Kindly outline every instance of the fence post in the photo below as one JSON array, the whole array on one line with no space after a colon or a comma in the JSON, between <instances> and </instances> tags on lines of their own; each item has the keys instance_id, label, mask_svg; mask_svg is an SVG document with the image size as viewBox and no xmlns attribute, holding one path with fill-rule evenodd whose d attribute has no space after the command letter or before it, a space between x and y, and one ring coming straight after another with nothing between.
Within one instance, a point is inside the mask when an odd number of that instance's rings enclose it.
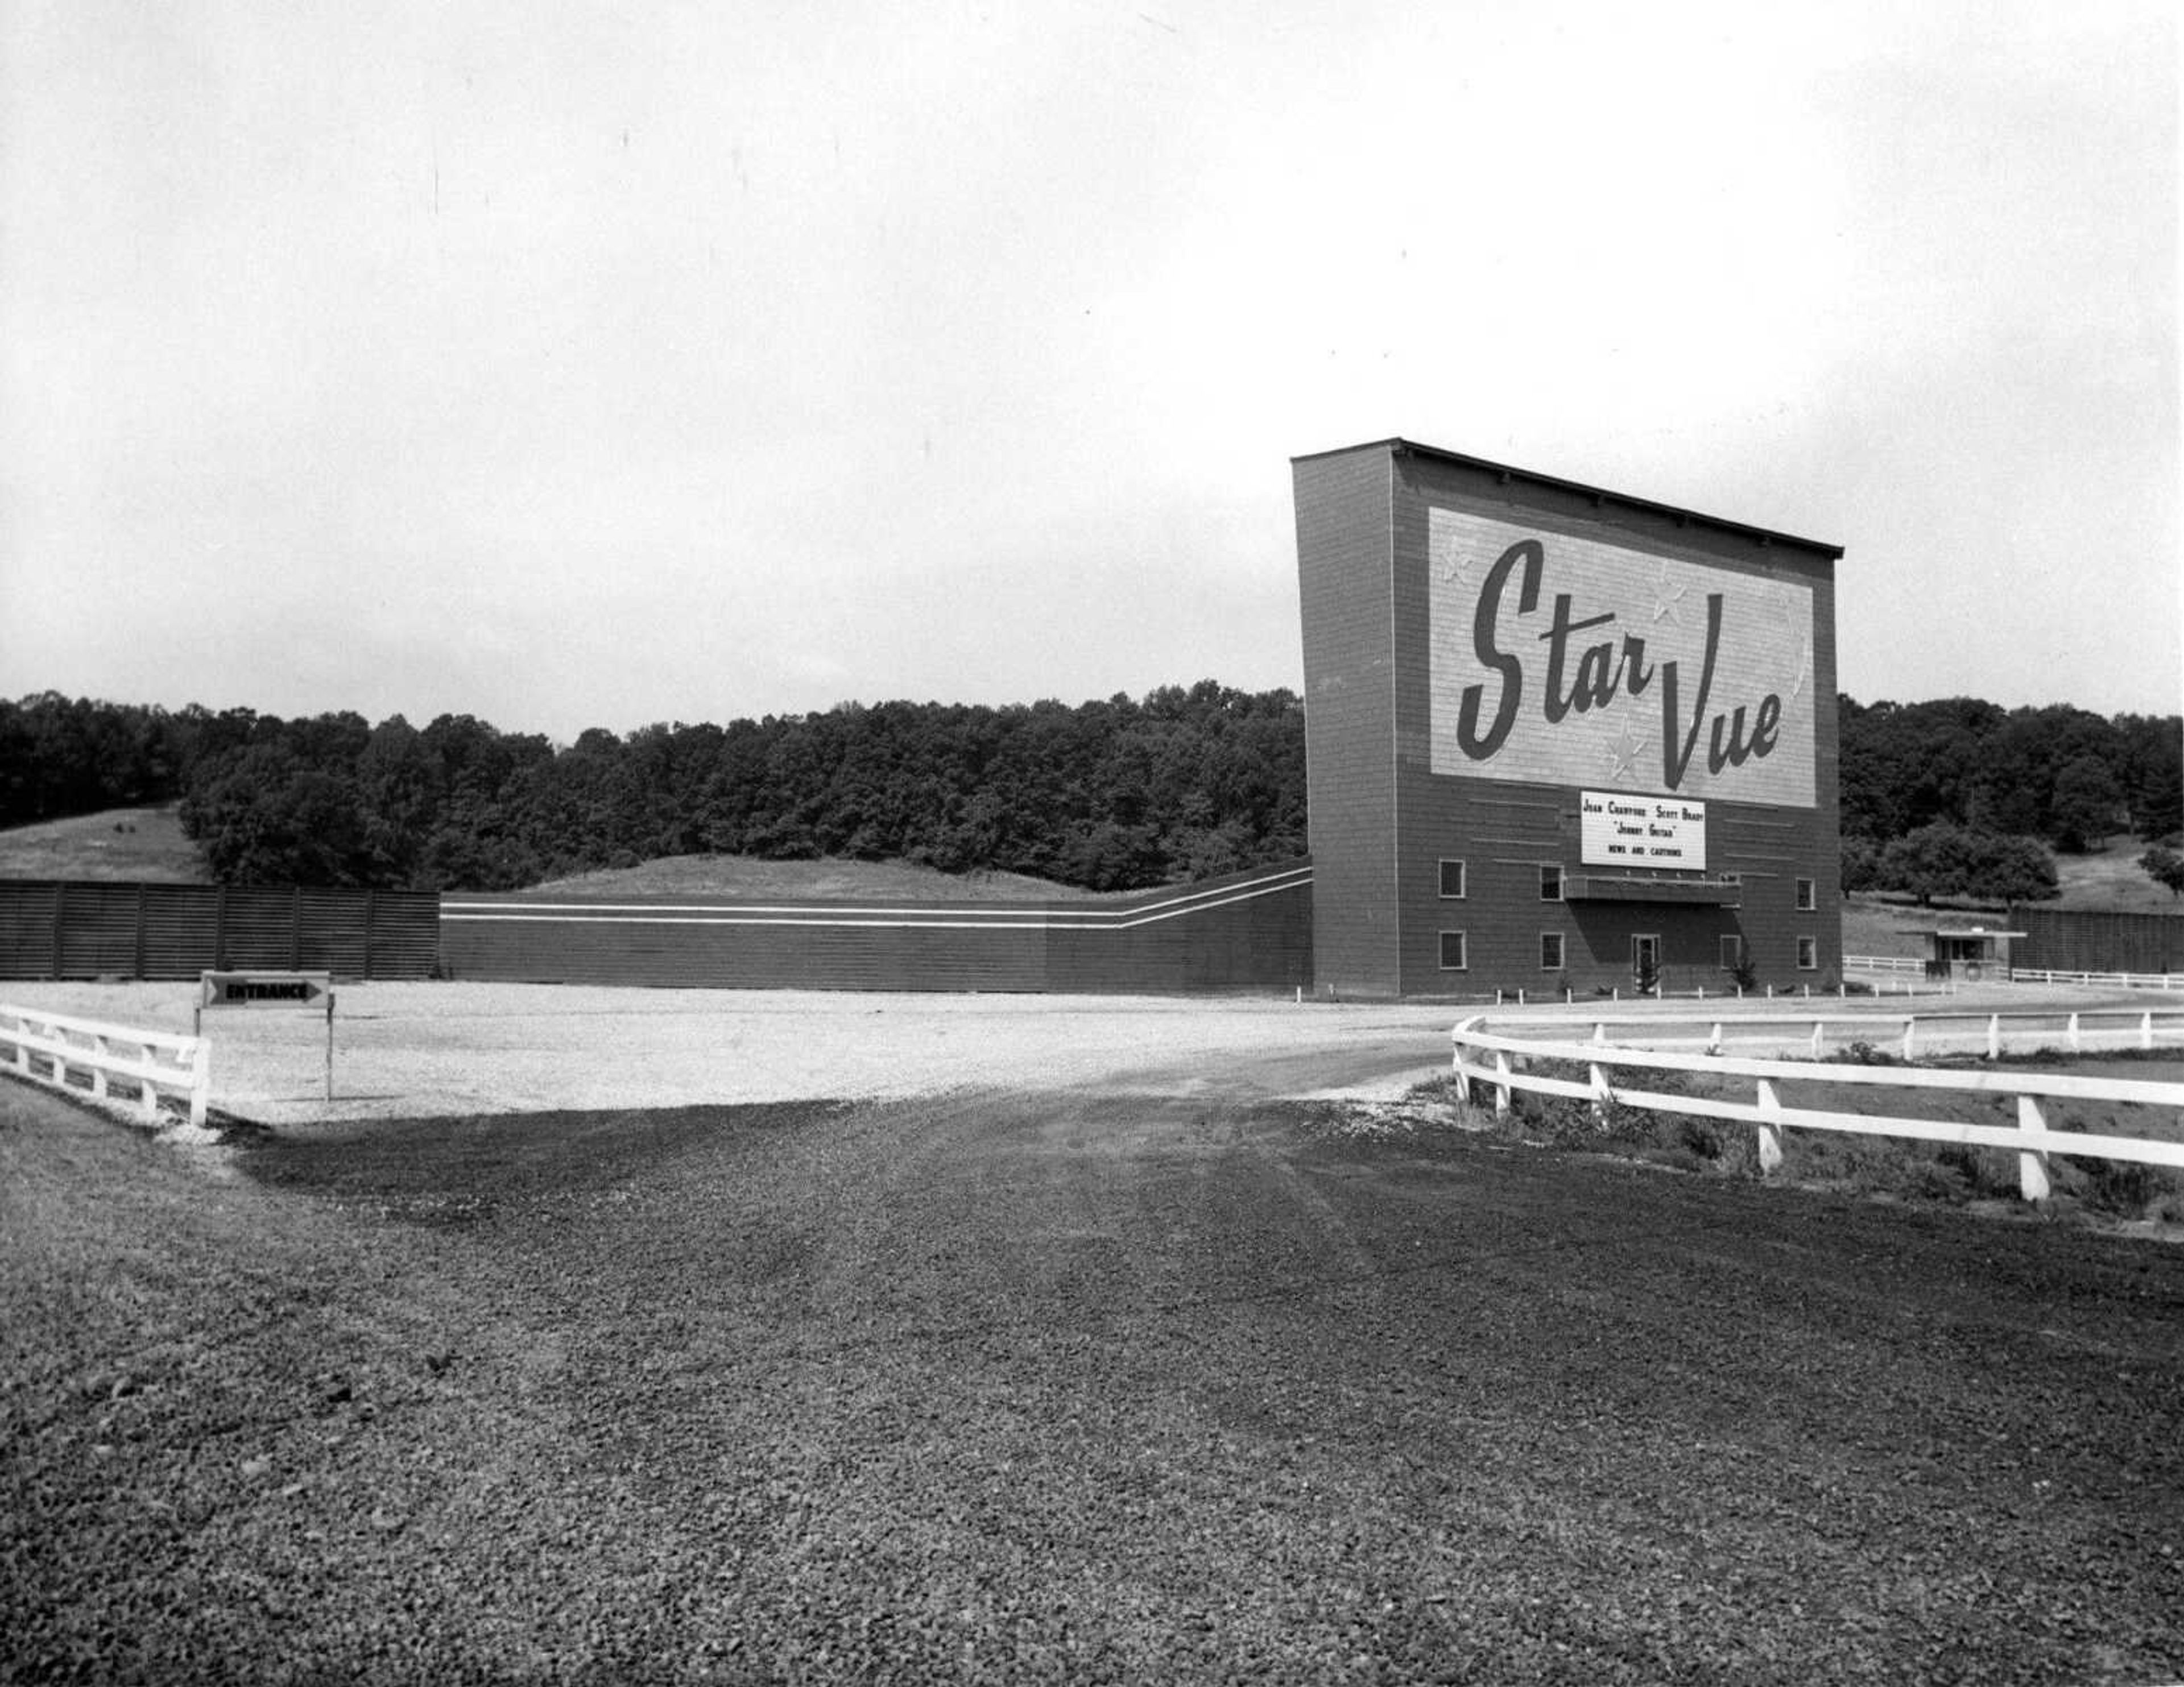
<instances>
[{"instance_id":1,"label":"fence post","mask_svg":"<svg viewBox=\"0 0 2184 1687\"><path fill-rule=\"evenodd\" d=\"M2141 1027L2141 1048L2150 1050L2154 1045L2153 1028L2153 1016L2150 1010L2142 1014Z\"/></svg>"},{"instance_id":2,"label":"fence post","mask_svg":"<svg viewBox=\"0 0 2184 1687\"><path fill-rule=\"evenodd\" d=\"M1780 1125L1769 1117L1758 1123L1758 1156L1763 1177L1779 1170L1783 1160ZM1779 1115L1780 1105L1778 1088L1773 1079L1761 1078L1757 1081L1757 1104L1763 1114Z\"/></svg>"},{"instance_id":3,"label":"fence post","mask_svg":"<svg viewBox=\"0 0 2184 1687\"><path fill-rule=\"evenodd\" d=\"M1988 1033L1987 1058L1992 1061L1998 1059L2001 1052L2001 1040L1999 1013L1991 1015Z\"/></svg>"},{"instance_id":4,"label":"fence post","mask_svg":"<svg viewBox=\"0 0 2184 1687\"><path fill-rule=\"evenodd\" d=\"M1824 1022L1817 1018L1814 1022L1810 1042L1811 1057L1815 1060L1821 1058L1824 1048Z\"/></svg>"},{"instance_id":5,"label":"fence post","mask_svg":"<svg viewBox=\"0 0 2184 1687\"><path fill-rule=\"evenodd\" d=\"M1706 1052L1714 1055L1719 1055L1722 1050L1723 1041L1723 1025L1718 1022L1712 1026L1711 1034Z\"/></svg>"},{"instance_id":6,"label":"fence post","mask_svg":"<svg viewBox=\"0 0 2184 1687\"><path fill-rule=\"evenodd\" d=\"M2081 1052L2080 1015L2074 1011L2069 1016L2068 1026L2069 1045L2073 1053Z\"/></svg>"},{"instance_id":7,"label":"fence post","mask_svg":"<svg viewBox=\"0 0 2184 1687\"><path fill-rule=\"evenodd\" d=\"M2047 1120L2037 1097L2020 1094L2018 1098L2019 1128L2043 1143L2042 1148L2021 1150L2018 1154L2021 1197L2028 1201L2037 1202L2048 1200L2051 1192L2044 1143L2047 1136Z\"/></svg>"},{"instance_id":8,"label":"fence post","mask_svg":"<svg viewBox=\"0 0 2184 1687\"><path fill-rule=\"evenodd\" d=\"M1902 1042L1902 1058L1908 1063L1914 1057L1915 1022L1915 1015L1906 1017Z\"/></svg>"},{"instance_id":9,"label":"fence post","mask_svg":"<svg viewBox=\"0 0 2184 1687\"><path fill-rule=\"evenodd\" d=\"M1593 1094L1591 1107L1596 1118L1604 1120L1613 1099L1606 1066L1595 1062L1590 1068L1590 1079Z\"/></svg>"},{"instance_id":10,"label":"fence post","mask_svg":"<svg viewBox=\"0 0 2184 1687\"><path fill-rule=\"evenodd\" d=\"M1512 1088L1509 1083L1510 1066L1507 1051L1497 1049L1495 1052L1495 1063L1496 1079L1495 1109L1497 1115L1507 1115L1512 1108Z\"/></svg>"},{"instance_id":11,"label":"fence post","mask_svg":"<svg viewBox=\"0 0 2184 1687\"><path fill-rule=\"evenodd\" d=\"M189 1107L189 1119L192 1126L201 1128L205 1125L208 1110L209 1087L210 1043L200 1038L192 1054Z\"/></svg>"}]
</instances>

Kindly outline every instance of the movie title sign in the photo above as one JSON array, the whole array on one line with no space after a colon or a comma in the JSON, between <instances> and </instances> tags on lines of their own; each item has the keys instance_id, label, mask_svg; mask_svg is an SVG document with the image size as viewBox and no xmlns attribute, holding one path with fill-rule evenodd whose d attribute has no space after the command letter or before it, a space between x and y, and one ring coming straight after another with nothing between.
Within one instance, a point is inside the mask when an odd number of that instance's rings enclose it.
<instances>
[{"instance_id":1,"label":"movie title sign","mask_svg":"<svg viewBox=\"0 0 2184 1687\"><path fill-rule=\"evenodd\" d=\"M1810 586L1436 508L1429 510L1430 765L1433 772L1806 807L1814 805L1814 599Z\"/></svg>"},{"instance_id":2,"label":"movie title sign","mask_svg":"<svg viewBox=\"0 0 2184 1687\"><path fill-rule=\"evenodd\" d=\"M1585 866L1630 869L1705 869L1707 863L1705 805L1687 799L1586 790L1580 793L1580 858Z\"/></svg>"}]
</instances>

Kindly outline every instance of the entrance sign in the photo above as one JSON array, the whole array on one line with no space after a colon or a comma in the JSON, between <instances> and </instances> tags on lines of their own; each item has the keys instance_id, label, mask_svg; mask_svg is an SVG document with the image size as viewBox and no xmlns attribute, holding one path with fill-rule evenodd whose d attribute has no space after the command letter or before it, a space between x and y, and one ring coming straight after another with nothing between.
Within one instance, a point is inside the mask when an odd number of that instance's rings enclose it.
<instances>
[{"instance_id":1,"label":"entrance sign","mask_svg":"<svg viewBox=\"0 0 2184 1687\"><path fill-rule=\"evenodd\" d=\"M1630 869L1647 868L1706 869L1707 860L1705 804L1680 799L1587 790L1580 793L1580 855L1584 865Z\"/></svg>"},{"instance_id":2,"label":"entrance sign","mask_svg":"<svg viewBox=\"0 0 2184 1687\"><path fill-rule=\"evenodd\" d=\"M324 998L332 999L330 975L293 973L225 972L207 972L201 975L201 1006L307 1006Z\"/></svg>"},{"instance_id":3,"label":"entrance sign","mask_svg":"<svg viewBox=\"0 0 2184 1687\"><path fill-rule=\"evenodd\" d=\"M326 1031L325 1070L326 1100L334 1100L333 1062L335 997L330 974L290 972L206 972L200 974L200 994L194 1017L197 1034L202 1035L203 1013L209 1009L251 1008L313 1009L322 1002Z\"/></svg>"},{"instance_id":4,"label":"entrance sign","mask_svg":"<svg viewBox=\"0 0 2184 1687\"><path fill-rule=\"evenodd\" d=\"M1429 509L1429 731L1432 772L1556 785L1593 785L1808 809L1815 805L1814 602L1811 586L1793 579L1713 566L1436 506Z\"/></svg>"}]
</instances>

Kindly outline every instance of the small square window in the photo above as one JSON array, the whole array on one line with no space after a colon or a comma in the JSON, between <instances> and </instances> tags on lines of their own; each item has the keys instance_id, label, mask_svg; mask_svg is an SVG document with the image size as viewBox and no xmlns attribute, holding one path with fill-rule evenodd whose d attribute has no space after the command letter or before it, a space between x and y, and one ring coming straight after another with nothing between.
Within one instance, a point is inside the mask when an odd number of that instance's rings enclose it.
<instances>
[{"instance_id":1,"label":"small square window","mask_svg":"<svg viewBox=\"0 0 2184 1687\"><path fill-rule=\"evenodd\" d=\"M1540 934L1540 966L1543 971L1559 972L1564 967L1564 934L1558 932L1547 932Z\"/></svg>"},{"instance_id":2,"label":"small square window","mask_svg":"<svg viewBox=\"0 0 2184 1687\"><path fill-rule=\"evenodd\" d=\"M1466 862L1461 859L1443 858L1439 862L1439 897L1444 899L1461 899L1466 898Z\"/></svg>"},{"instance_id":3,"label":"small square window","mask_svg":"<svg viewBox=\"0 0 2184 1687\"><path fill-rule=\"evenodd\" d=\"M1813 936L1799 936L1797 939L1797 966L1799 970L1815 970L1817 966L1817 940Z\"/></svg>"},{"instance_id":4,"label":"small square window","mask_svg":"<svg viewBox=\"0 0 2184 1687\"><path fill-rule=\"evenodd\" d=\"M1540 899L1543 901L1561 901L1563 898L1562 867L1557 865L1542 865L1540 868Z\"/></svg>"},{"instance_id":5,"label":"small square window","mask_svg":"<svg viewBox=\"0 0 2184 1687\"><path fill-rule=\"evenodd\" d=\"M1813 911L1816 906L1816 882L1813 878L1801 877L1795 880L1795 909L1800 911Z\"/></svg>"},{"instance_id":6,"label":"small square window","mask_svg":"<svg viewBox=\"0 0 2184 1687\"><path fill-rule=\"evenodd\" d=\"M1468 970L1466 933L1461 931L1443 931L1439 935L1439 963L1440 970L1448 971Z\"/></svg>"}]
</instances>

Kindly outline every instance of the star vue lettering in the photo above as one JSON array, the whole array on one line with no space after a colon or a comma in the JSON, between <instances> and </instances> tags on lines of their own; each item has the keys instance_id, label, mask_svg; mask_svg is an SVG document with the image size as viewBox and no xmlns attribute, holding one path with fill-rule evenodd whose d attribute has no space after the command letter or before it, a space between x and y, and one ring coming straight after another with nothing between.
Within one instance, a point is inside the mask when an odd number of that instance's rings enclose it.
<instances>
[{"instance_id":1,"label":"star vue lettering","mask_svg":"<svg viewBox=\"0 0 2184 1687\"><path fill-rule=\"evenodd\" d=\"M1714 775L1771 756L1780 743L1783 703L1778 692L1713 707L1724 626L1724 593L1708 592L1703 651L1694 682L1680 659L1649 661L1646 637L1620 626L1615 610L1581 615L1572 593L1555 592L1542 629L1533 632L1546 584L1546 547L1535 537L1509 544L1489 571L1479 591L1469 637L1479 668L1492 676L1463 686L1456 724L1457 746L1473 761L1494 758L1528 707L1550 727L1606 708L1621 696L1658 695L1662 785L1671 792L1681 788L1704 741L1703 766ZM1543 674L1537 657L1529 667L1524 653L1527 644L1545 646ZM1509 603L1512 578L1517 586L1513 609Z\"/></svg>"}]
</instances>

